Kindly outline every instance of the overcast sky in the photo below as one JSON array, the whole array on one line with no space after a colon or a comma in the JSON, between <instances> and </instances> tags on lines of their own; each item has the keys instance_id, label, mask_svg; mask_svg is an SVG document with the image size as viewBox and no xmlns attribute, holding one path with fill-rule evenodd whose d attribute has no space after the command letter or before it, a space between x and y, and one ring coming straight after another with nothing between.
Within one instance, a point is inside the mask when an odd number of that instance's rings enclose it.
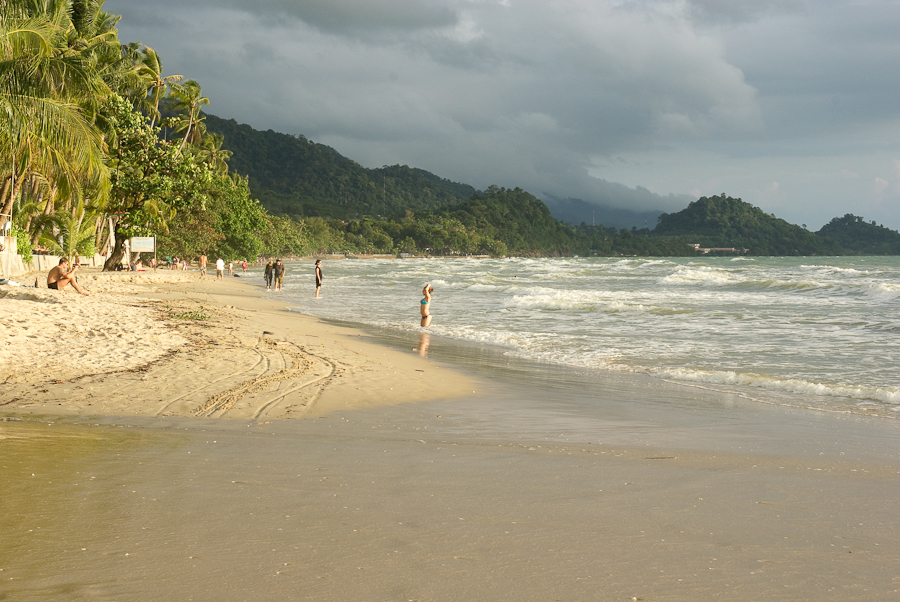
<instances>
[{"instance_id":1,"label":"overcast sky","mask_svg":"<svg viewBox=\"0 0 900 602\"><path fill-rule=\"evenodd\" d=\"M792 222L817 229L833 217L850 212L898 230L900 220L900 1L891 0L156 0L106 0L105 9L121 16L120 40L142 42L159 52L167 73L197 79L211 101L207 112L256 127L306 136L368 167L405 163L482 189L491 184L523 188L539 196L571 197L640 209L679 210L696 197L723 193L748 201ZM623 195L623 185L639 191Z\"/></svg>"}]
</instances>

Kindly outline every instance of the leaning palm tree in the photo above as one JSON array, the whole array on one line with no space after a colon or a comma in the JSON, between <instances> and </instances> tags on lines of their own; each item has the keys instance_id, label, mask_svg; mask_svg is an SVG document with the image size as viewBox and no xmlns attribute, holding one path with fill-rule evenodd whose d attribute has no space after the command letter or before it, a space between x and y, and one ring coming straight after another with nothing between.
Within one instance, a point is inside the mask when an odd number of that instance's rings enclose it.
<instances>
[{"instance_id":1,"label":"leaning palm tree","mask_svg":"<svg viewBox=\"0 0 900 602\"><path fill-rule=\"evenodd\" d=\"M63 178L74 188L80 179L104 180L109 176L103 162L103 143L100 135L83 108L105 89L105 84L92 73L90 57L68 49L66 14L61 10L48 15L33 16L10 3L3 6L3 17L0 21L0 150L0 165L7 165L10 183L6 197L0 199L0 214L8 214L27 176L33 173L43 173L55 179ZM7 219L5 215L0 215L0 226Z\"/></svg>"}]
</instances>

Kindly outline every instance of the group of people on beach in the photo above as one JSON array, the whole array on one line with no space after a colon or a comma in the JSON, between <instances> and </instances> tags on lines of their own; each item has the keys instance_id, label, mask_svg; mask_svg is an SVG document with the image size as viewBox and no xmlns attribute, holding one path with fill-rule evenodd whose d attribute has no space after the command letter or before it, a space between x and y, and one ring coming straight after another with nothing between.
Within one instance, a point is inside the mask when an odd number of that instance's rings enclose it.
<instances>
[{"instance_id":1,"label":"group of people on beach","mask_svg":"<svg viewBox=\"0 0 900 602\"><path fill-rule=\"evenodd\" d=\"M266 290L282 290L285 271L285 267L280 258L273 260L270 259L264 269L264 277L266 284Z\"/></svg>"},{"instance_id":2,"label":"group of people on beach","mask_svg":"<svg viewBox=\"0 0 900 602\"><path fill-rule=\"evenodd\" d=\"M47 277L47 288L55 290L63 290L69 283L78 292L83 295L88 295L78 284L75 277L75 272L79 269L77 264L69 270L69 259L61 258L58 265L50 270ZM274 260L269 260L264 269L264 277L266 284L266 290L282 291L285 272L285 266L279 257ZM421 328L430 326L432 318L430 308L433 290L429 283L423 287L423 298L420 303ZM321 266L321 260L315 260L315 297L319 298L324 276ZM223 280L226 267L224 260L220 257L216 261L217 280ZM202 254L199 259L199 264L201 277L206 275L208 259L206 255ZM229 262L228 267L230 275L233 268L233 264ZM247 263L243 262L242 268L246 271Z\"/></svg>"}]
</instances>

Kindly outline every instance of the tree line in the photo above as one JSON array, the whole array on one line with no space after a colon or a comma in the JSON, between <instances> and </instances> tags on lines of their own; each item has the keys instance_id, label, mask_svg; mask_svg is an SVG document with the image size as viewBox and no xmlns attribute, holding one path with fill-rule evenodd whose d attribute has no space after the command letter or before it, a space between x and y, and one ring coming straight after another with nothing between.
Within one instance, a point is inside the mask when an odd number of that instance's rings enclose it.
<instances>
[{"instance_id":1,"label":"tree line","mask_svg":"<svg viewBox=\"0 0 900 602\"><path fill-rule=\"evenodd\" d=\"M814 234L727 195L700 198L681 212L661 215L655 229L618 230L613 227L565 224L553 218L545 204L524 190L490 187L484 192L405 165L367 169L304 137L264 132L203 113L210 103L196 80L164 73L161 58L150 46L119 42L116 26L121 18L102 10L103 0L0 0L0 228L8 221L25 257L38 247L65 257L108 251L104 269L113 269L125 259L125 241L132 236L157 235L159 254L192 258L204 254L232 258L340 253L423 253L435 255L594 255L695 256L694 243L704 247L737 247L753 255L809 255L862 253L900 253L900 234L847 214Z\"/></svg>"},{"instance_id":2,"label":"tree line","mask_svg":"<svg viewBox=\"0 0 900 602\"><path fill-rule=\"evenodd\" d=\"M267 212L251 197L246 178L228 174L229 151L222 148L222 137L206 132L202 108L209 103L198 82L176 75L164 75L161 58L147 45L120 43L116 26L121 18L102 9L103 0L2 0L0 8L0 227L10 220L22 254L28 256L33 248L43 248L61 256L92 255L98 250L109 249L104 269L112 269L123 260L126 240L133 236L159 234L162 251L196 254L199 250L230 256L254 256L263 248L259 234L267 229ZM167 97L175 116L163 119L158 108ZM161 127L169 128L175 135L167 141L160 137Z\"/></svg>"}]
</instances>

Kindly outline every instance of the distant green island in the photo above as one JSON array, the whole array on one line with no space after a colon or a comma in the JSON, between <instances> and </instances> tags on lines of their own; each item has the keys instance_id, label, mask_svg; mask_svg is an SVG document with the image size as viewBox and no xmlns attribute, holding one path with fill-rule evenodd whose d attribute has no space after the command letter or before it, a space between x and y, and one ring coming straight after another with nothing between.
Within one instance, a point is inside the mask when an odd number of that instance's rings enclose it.
<instances>
[{"instance_id":1,"label":"distant green island","mask_svg":"<svg viewBox=\"0 0 900 602\"><path fill-rule=\"evenodd\" d=\"M327 146L300 136L259 130L205 112L216 100L204 97L199 81L164 72L162 58L150 46L118 40L118 17L101 9L103 2L77 0L57 5L16 0L4 3L0 29L0 230L16 238L18 250L27 264L33 252L66 256L106 254L104 269L115 269L140 257L125 246L132 236L156 236L158 255L192 259L202 254L233 259L267 256L307 256L333 253L450 256L576 256L819 255L900 254L900 233L851 214L837 217L815 234L726 195L699 198L680 212L658 215L653 229L567 223L556 219L544 202L523 189L492 186L483 191L404 164L367 169ZM554 205L568 215L584 214L585 201L570 199Z\"/></svg>"}]
</instances>

